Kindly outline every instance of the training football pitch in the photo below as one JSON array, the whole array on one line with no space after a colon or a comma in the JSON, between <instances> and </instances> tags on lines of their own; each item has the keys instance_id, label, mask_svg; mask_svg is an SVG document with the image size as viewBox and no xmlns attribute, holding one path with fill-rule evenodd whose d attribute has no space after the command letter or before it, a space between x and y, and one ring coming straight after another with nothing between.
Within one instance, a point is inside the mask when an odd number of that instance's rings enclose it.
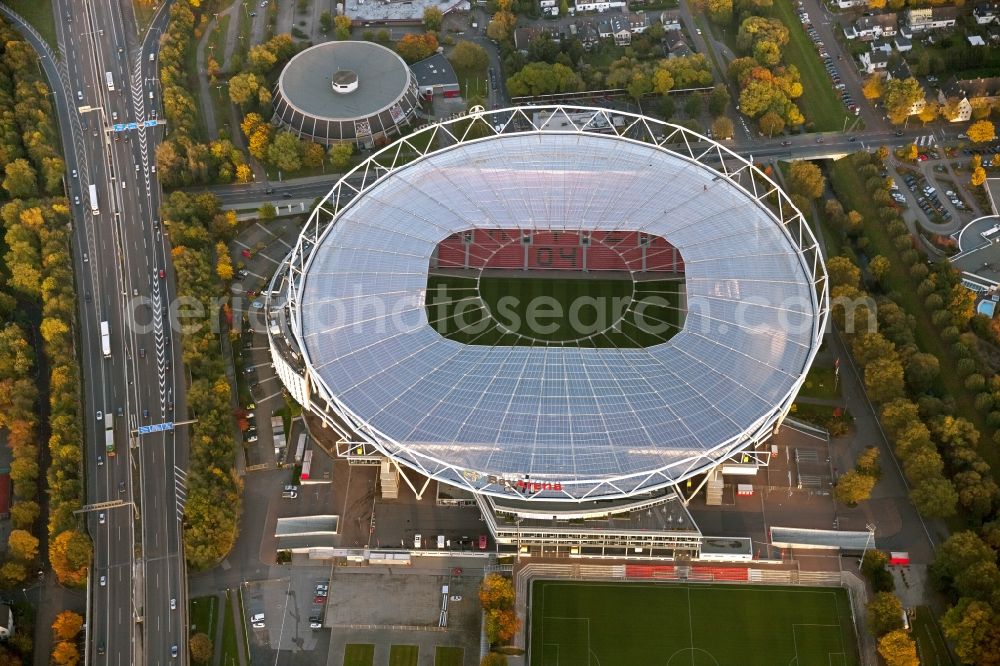
<instances>
[{"instance_id":1,"label":"training football pitch","mask_svg":"<svg viewBox=\"0 0 1000 666\"><path fill-rule=\"evenodd\" d=\"M531 666L619 666L630 665L665 666L858 666L856 640L846 591L841 588L822 588L666 583L584 583L539 580L534 583L531 612Z\"/></svg>"},{"instance_id":2,"label":"training football pitch","mask_svg":"<svg viewBox=\"0 0 1000 666\"><path fill-rule=\"evenodd\" d=\"M443 336L465 344L506 346L567 345L586 347L644 348L665 342L681 329L685 307L683 276L660 279L601 278L592 278L581 273L553 272L549 276L505 271L506 275L435 273L429 276L425 302L429 322Z\"/></svg>"}]
</instances>

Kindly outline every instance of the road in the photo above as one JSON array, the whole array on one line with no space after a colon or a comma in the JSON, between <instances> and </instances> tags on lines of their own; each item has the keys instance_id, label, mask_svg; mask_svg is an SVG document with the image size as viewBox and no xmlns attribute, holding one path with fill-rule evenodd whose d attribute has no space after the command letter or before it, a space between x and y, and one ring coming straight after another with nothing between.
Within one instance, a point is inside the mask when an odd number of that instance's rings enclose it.
<instances>
[{"instance_id":1,"label":"road","mask_svg":"<svg viewBox=\"0 0 1000 666\"><path fill-rule=\"evenodd\" d=\"M75 265L81 297L80 323L85 395L87 500L90 504L120 502L112 506L98 506L84 515L95 546L88 625L88 661L100 664L186 664L186 585L177 501L177 469L186 469L186 432L135 436L137 426L174 419L167 405L172 399L183 414L183 387L179 353L175 355L163 304L170 303L169 249L155 222L161 193L153 170L156 142L163 133L163 126L112 133L113 123L141 122L152 117L159 100L155 53L167 21L167 5L162 5L145 37L137 36L130 5L109 0L54 0L59 51L59 78L53 78L62 131L71 133L66 152L68 179L74 222ZM109 323L111 358L101 354L100 322ZM97 417L106 413L113 422L113 451L105 450L105 425ZM98 212L91 211L89 188L96 185ZM171 647L177 645L178 659L171 658Z\"/></svg>"},{"instance_id":2,"label":"road","mask_svg":"<svg viewBox=\"0 0 1000 666\"><path fill-rule=\"evenodd\" d=\"M862 131L851 134L834 133L797 135L780 139L759 138L724 142L727 147L743 156L763 160L788 160L817 159L835 155L841 155L872 147L884 145L895 147L907 145L919 137L931 134L930 130L922 128L905 130L899 135L893 130ZM223 206L230 208L251 209L269 203L279 206L304 202L308 208L313 199L327 195L340 175L332 174L327 176L315 176L281 182L236 184L214 186L207 189L219 198ZM949 128L945 131L939 128L934 133L938 138L951 139L962 130ZM205 189L200 187L191 189L199 192Z\"/></svg>"}]
</instances>

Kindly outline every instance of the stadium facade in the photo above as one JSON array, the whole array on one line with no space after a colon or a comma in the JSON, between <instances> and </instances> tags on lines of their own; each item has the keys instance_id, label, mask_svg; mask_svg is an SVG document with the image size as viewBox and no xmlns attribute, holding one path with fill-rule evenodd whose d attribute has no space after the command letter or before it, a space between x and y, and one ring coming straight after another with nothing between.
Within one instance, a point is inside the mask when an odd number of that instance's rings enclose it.
<instances>
[{"instance_id":1,"label":"stadium facade","mask_svg":"<svg viewBox=\"0 0 1000 666\"><path fill-rule=\"evenodd\" d=\"M485 111L429 127L378 152L340 180L314 212L272 282L265 306L274 368L293 397L338 434L342 456L381 466L382 493L394 493L400 478L420 497L432 479L465 491L479 503L499 543L522 542L535 520L539 545L559 541L550 525L552 516L582 519L613 514L659 516L661 521L612 538L615 544L688 551L698 535L679 488L720 482L722 464L751 460L788 412L818 350L829 312L826 274L815 237L789 199L771 179L742 157L688 129L617 111L559 106ZM429 315L428 275L443 259L460 272L538 274L587 280L603 265L626 272L635 285L657 271L681 273L684 323L668 341L624 346L608 334L603 344L464 344L439 333ZM608 530L594 542L578 529L565 529L565 542L604 549Z\"/></svg>"},{"instance_id":2,"label":"stadium facade","mask_svg":"<svg viewBox=\"0 0 1000 666\"><path fill-rule=\"evenodd\" d=\"M322 43L304 50L292 58L282 71L274 89L274 122L303 138L326 145L349 142L365 148L382 145L402 133L402 128L410 124L417 113L419 105L416 77L400 56L384 46L365 41L344 41Z\"/></svg>"}]
</instances>

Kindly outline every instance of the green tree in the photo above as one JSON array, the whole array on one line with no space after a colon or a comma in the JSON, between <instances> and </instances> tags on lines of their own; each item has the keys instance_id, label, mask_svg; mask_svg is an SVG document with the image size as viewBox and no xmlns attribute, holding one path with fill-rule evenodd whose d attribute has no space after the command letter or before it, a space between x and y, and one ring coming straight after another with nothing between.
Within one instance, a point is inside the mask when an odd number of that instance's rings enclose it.
<instances>
[{"instance_id":1,"label":"green tree","mask_svg":"<svg viewBox=\"0 0 1000 666\"><path fill-rule=\"evenodd\" d=\"M865 388L870 399L878 403L888 402L905 394L904 377L904 370L901 363L895 359L888 359L882 358L874 361L866 366L864 373Z\"/></svg>"},{"instance_id":2,"label":"green tree","mask_svg":"<svg viewBox=\"0 0 1000 666\"><path fill-rule=\"evenodd\" d=\"M451 53L450 60L455 69L461 71L478 71L486 68L489 62L487 53L483 47L473 42L466 40L462 40L457 43Z\"/></svg>"},{"instance_id":3,"label":"green tree","mask_svg":"<svg viewBox=\"0 0 1000 666\"><path fill-rule=\"evenodd\" d=\"M916 650L916 644L906 631L901 629L888 633L878 640L878 652L885 661L886 666L921 666Z\"/></svg>"},{"instance_id":4,"label":"green tree","mask_svg":"<svg viewBox=\"0 0 1000 666\"><path fill-rule=\"evenodd\" d=\"M914 106L925 97L925 93L918 81L911 77L906 79L893 79L886 83L883 103L890 121L895 124L902 124L910 114Z\"/></svg>"},{"instance_id":5,"label":"green tree","mask_svg":"<svg viewBox=\"0 0 1000 666\"><path fill-rule=\"evenodd\" d=\"M761 116L759 120L759 125L762 132L770 137L783 132L785 127L785 120L779 115L772 111L768 111Z\"/></svg>"},{"instance_id":6,"label":"green tree","mask_svg":"<svg viewBox=\"0 0 1000 666\"><path fill-rule=\"evenodd\" d=\"M721 25L727 25L732 22L733 14L733 4L732 0L707 0L706 4L709 18L715 23Z\"/></svg>"},{"instance_id":7,"label":"green tree","mask_svg":"<svg viewBox=\"0 0 1000 666\"><path fill-rule=\"evenodd\" d=\"M876 255L869 263L869 269L874 279L880 283L884 281L888 274L891 267L889 260L885 257L881 255Z\"/></svg>"},{"instance_id":8,"label":"green tree","mask_svg":"<svg viewBox=\"0 0 1000 666\"><path fill-rule=\"evenodd\" d=\"M82 533L72 530L59 533L49 544L49 557L50 563L61 583L68 584L80 584L85 581L88 573L92 554L92 546L89 538Z\"/></svg>"},{"instance_id":9,"label":"green tree","mask_svg":"<svg viewBox=\"0 0 1000 666\"><path fill-rule=\"evenodd\" d=\"M3 186L7 191L11 198L30 198L38 195L36 176L36 171L26 159L18 158L5 165L4 169L5 177L3 181Z\"/></svg>"},{"instance_id":10,"label":"green tree","mask_svg":"<svg viewBox=\"0 0 1000 666\"><path fill-rule=\"evenodd\" d=\"M915 353L907 360L905 371L905 378L908 386L918 394L931 388L939 375L940 371L940 364L938 358L932 354L920 353Z\"/></svg>"},{"instance_id":11,"label":"green tree","mask_svg":"<svg viewBox=\"0 0 1000 666\"><path fill-rule=\"evenodd\" d=\"M866 606L867 628L876 638L903 627L902 615L903 611L901 601L892 592L877 592Z\"/></svg>"},{"instance_id":12,"label":"green tree","mask_svg":"<svg viewBox=\"0 0 1000 666\"><path fill-rule=\"evenodd\" d=\"M724 114L728 106L731 99L727 86L721 83L715 85L712 92L709 96L708 110L714 116L720 116Z\"/></svg>"},{"instance_id":13,"label":"green tree","mask_svg":"<svg viewBox=\"0 0 1000 666\"><path fill-rule=\"evenodd\" d=\"M320 29L323 34L327 34L333 30L333 15L328 11L324 11L319 16Z\"/></svg>"},{"instance_id":14,"label":"green tree","mask_svg":"<svg viewBox=\"0 0 1000 666\"><path fill-rule=\"evenodd\" d=\"M727 116L719 116L713 121L712 128L713 135L715 139L720 140L731 139L734 135L734 127L732 122Z\"/></svg>"},{"instance_id":15,"label":"green tree","mask_svg":"<svg viewBox=\"0 0 1000 666\"><path fill-rule=\"evenodd\" d=\"M910 498L917 510L926 517L933 518L947 518L955 515L958 499L958 494L951 482L946 479L938 477L925 479L911 489Z\"/></svg>"},{"instance_id":16,"label":"green tree","mask_svg":"<svg viewBox=\"0 0 1000 666\"><path fill-rule=\"evenodd\" d=\"M825 187L825 180L819 167L808 161L796 161L791 163L788 172L788 184L791 192L815 200L821 196Z\"/></svg>"},{"instance_id":17,"label":"green tree","mask_svg":"<svg viewBox=\"0 0 1000 666\"><path fill-rule=\"evenodd\" d=\"M685 112L689 117L694 118L701 114L703 105L701 96L697 94L690 94L685 101Z\"/></svg>"},{"instance_id":18,"label":"green tree","mask_svg":"<svg viewBox=\"0 0 1000 666\"><path fill-rule=\"evenodd\" d=\"M11 557L24 562L29 562L35 559L38 553L39 540L30 533L24 530L16 529L10 532L8 536L8 551Z\"/></svg>"},{"instance_id":19,"label":"green tree","mask_svg":"<svg viewBox=\"0 0 1000 666\"><path fill-rule=\"evenodd\" d=\"M350 35L352 24L352 20L347 15L338 15L334 17L334 27L335 37L337 40L344 41L350 39Z\"/></svg>"},{"instance_id":20,"label":"green tree","mask_svg":"<svg viewBox=\"0 0 1000 666\"><path fill-rule=\"evenodd\" d=\"M534 62L527 65L507 80L508 93L512 96L531 96L564 92L576 92L582 90L584 86L582 78L570 68L559 63L551 64L540 62Z\"/></svg>"},{"instance_id":21,"label":"green tree","mask_svg":"<svg viewBox=\"0 0 1000 666\"><path fill-rule=\"evenodd\" d=\"M995 658L1000 652L1000 618L987 602L969 599L960 599L958 603L946 612L942 619L942 628L945 635L953 644L957 655L965 664L996 664Z\"/></svg>"},{"instance_id":22,"label":"green tree","mask_svg":"<svg viewBox=\"0 0 1000 666\"><path fill-rule=\"evenodd\" d=\"M274 204L266 203L260 206L257 212L258 218L265 221L273 219L276 217L276 210Z\"/></svg>"},{"instance_id":23,"label":"green tree","mask_svg":"<svg viewBox=\"0 0 1000 666\"><path fill-rule=\"evenodd\" d=\"M510 39L517 22L516 16L509 11L502 10L495 13L487 27L487 36L491 39L499 41L506 41Z\"/></svg>"},{"instance_id":24,"label":"green tree","mask_svg":"<svg viewBox=\"0 0 1000 666\"><path fill-rule=\"evenodd\" d=\"M283 172L295 172L301 168L302 145L298 138L290 132L279 132L267 150L268 161Z\"/></svg>"},{"instance_id":25,"label":"green tree","mask_svg":"<svg viewBox=\"0 0 1000 666\"><path fill-rule=\"evenodd\" d=\"M329 156L332 167L338 171L345 171L350 164L353 151L353 145L349 143L339 143L331 146L329 150Z\"/></svg>"},{"instance_id":26,"label":"green tree","mask_svg":"<svg viewBox=\"0 0 1000 666\"><path fill-rule=\"evenodd\" d=\"M831 286L847 285L856 287L860 284L861 272L859 268L848 257L842 256L836 256L830 258L827 263L827 272Z\"/></svg>"},{"instance_id":27,"label":"green tree","mask_svg":"<svg viewBox=\"0 0 1000 666\"><path fill-rule=\"evenodd\" d=\"M876 482L874 477L861 473L856 470L849 470L838 479L834 492L836 499L848 505L852 506L869 499Z\"/></svg>"},{"instance_id":28,"label":"green tree","mask_svg":"<svg viewBox=\"0 0 1000 666\"><path fill-rule=\"evenodd\" d=\"M17 500L11 508L11 519L15 528L20 529L29 529L37 519L40 514L40 508L37 502L30 500Z\"/></svg>"},{"instance_id":29,"label":"green tree","mask_svg":"<svg viewBox=\"0 0 1000 666\"><path fill-rule=\"evenodd\" d=\"M443 14L439 8L431 6L424 9L423 16L423 24L428 31L440 31L443 19Z\"/></svg>"},{"instance_id":30,"label":"green tree","mask_svg":"<svg viewBox=\"0 0 1000 666\"><path fill-rule=\"evenodd\" d=\"M325 158L326 151L322 145L312 142L308 142L303 147L302 162L305 167L312 168L318 168L322 166Z\"/></svg>"}]
</instances>

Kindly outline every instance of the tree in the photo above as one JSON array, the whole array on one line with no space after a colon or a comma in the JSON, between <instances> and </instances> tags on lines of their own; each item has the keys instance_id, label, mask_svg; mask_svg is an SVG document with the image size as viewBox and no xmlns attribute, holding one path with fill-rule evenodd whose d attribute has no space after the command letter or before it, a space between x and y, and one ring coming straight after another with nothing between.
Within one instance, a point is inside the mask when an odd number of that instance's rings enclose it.
<instances>
[{"instance_id":1,"label":"tree","mask_svg":"<svg viewBox=\"0 0 1000 666\"><path fill-rule=\"evenodd\" d=\"M52 626L53 633L57 640L70 640L76 637L82 628L84 620L82 616L74 612L66 610L59 613L56 618Z\"/></svg>"},{"instance_id":2,"label":"tree","mask_svg":"<svg viewBox=\"0 0 1000 666\"><path fill-rule=\"evenodd\" d=\"M207 634L200 632L190 637L189 644L191 657L194 662L199 663L206 664L210 663L213 657L213 643Z\"/></svg>"},{"instance_id":3,"label":"tree","mask_svg":"<svg viewBox=\"0 0 1000 666\"><path fill-rule=\"evenodd\" d=\"M971 530L965 530L953 534L941 544L931 568L934 577L947 583L954 580L958 573L971 567L977 562L994 560L994 556L990 546Z\"/></svg>"},{"instance_id":4,"label":"tree","mask_svg":"<svg viewBox=\"0 0 1000 666\"><path fill-rule=\"evenodd\" d=\"M338 171L346 170L350 163L353 150L353 144L349 143L339 143L331 146L329 150L329 156L332 167Z\"/></svg>"},{"instance_id":5,"label":"tree","mask_svg":"<svg viewBox=\"0 0 1000 666\"><path fill-rule=\"evenodd\" d=\"M11 531L8 537L8 550L10 555L14 558L21 561L29 562L35 559L38 553L39 540L30 533L21 529L16 529Z\"/></svg>"},{"instance_id":6,"label":"tree","mask_svg":"<svg viewBox=\"0 0 1000 666\"><path fill-rule=\"evenodd\" d=\"M870 399L878 403L890 401L905 394L904 377L904 371L902 365L898 360L881 358L874 361L865 368L864 375L865 387Z\"/></svg>"},{"instance_id":7,"label":"tree","mask_svg":"<svg viewBox=\"0 0 1000 666\"><path fill-rule=\"evenodd\" d=\"M985 119L972 123L967 130L967 134L970 141L974 143L981 143L993 141L996 137L996 131L993 123Z\"/></svg>"},{"instance_id":8,"label":"tree","mask_svg":"<svg viewBox=\"0 0 1000 666\"><path fill-rule=\"evenodd\" d=\"M685 102L685 112L688 116L693 118L699 116L702 110L702 103L701 96L697 94L689 94Z\"/></svg>"},{"instance_id":9,"label":"tree","mask_svg":"<svg viewBox=\"0 0 1000 666\"><path fill-rule=\"evenodd\" d=\"M499 574L491 573L484 578L479 589L479 598L481 606L485 609L497 609L512 608L514 603L514 590L512 582L507 578Z\"/></svg>"},{"instance_id":10,"label":"tree","mask_svg":"<svg viewBox=\"0 0 1000 666\"><path fill-rule=\"evenodd\" d=\"M918 114L918 118L924 123L932 122L937 119L940 113L940 104L934 100L928 100Z\"/></svg>"},{"instance_id":11,"label":"tree","mask_svg":"<svg viewBox=\"0 0 1000 666\"><path fill-rule=\"evenodd\" d=\"M508 662L507 655L500 653L490 652L484 655L480 663L480 666L507 666Z\"/></svg>"},{"instance_id":12,"label":"tree","mask_svg":"<svg viewBox=\"0 0 1000 666\"><path fill-rule=\"evenodd\" d=\"M726 25L732 22L733 12L733 0L707 0L707 9L710 20L720 25Z\"/></svg>"},{"instance_id":13,"label":"tree","mask_svg":"<svg viewBox=\"0 0 1000 666\"><path fill-rule=\"evenodd\" d=\"M917 510L926 517L933 518L947 518L955 515L958 499L958 494L951 482L946 479L938 477L933 477L923 480L910 490L910 498Z\"/></svg>"},{"instance_id":14,"label":"tree","mask_svg":"<svg viewBox=\"0 0 1000 666\"><path fill-rule=\"evenodd\" d=\"M3 186L12 198L29 198L37 195L36 171L26 159L18 158L7 164L4 168L5 177L3 181Z\"/></svg>"},{"instance_id":15,"label":"tree","mask_svg":"<svg viewBox=\"0 0 1000 666\"><path fill-rule=\"evenodd\" d=\"M938 358L932 354L922 353L916 353L911 356L907 362L905 370L905 378L908 385L916 394L929 390L940 373L940 364Z\"/></svg>"},{"instance_id":16,"label":"tree","mask_svg":"<svg viewBox=\"0 0 1000 666\"><path fill-rule=\"evenodd\" d=\"M783 132L785 127L785 120L779 115L771 110L762 115L759 121L759 125L762 132L770 137Z\"/></svg>"},{"instance_id":17,"label":"tree","mask_svg":"<svg viewBox=\"0 0 1000 666\"><path fill-rule=\"evenodd\" d=\"M873 446L869 446L859 455L855 463L855 469L860 473L868 475L878 479L881 473L880 466L878 461L879 457L879 449Z\"/></svg>"},{"instance_id":18,"label":"tree","mask_svg":"<svg viewBox=\"0 0 1000 666\"><path fill-rule=\"evenodd\" d=\"M834 492L836 499L850 506L854 506L860 502L869 500L876 481L874 477L861 473L856 470L850 470L839 478Z\"/></svg>"},{"instance_id":19,"label":"tree","mask_svg":"<svg viewBox=\"0 0 1000 666\"><path fill-rule=\"evenodd\" d=\"M867 624L869 632L876 637L880 637L895 630L903 628L902 614L903 610L901 602L893 593L881 591L876 593L866 607Z\"/></svg>"},{"instance_id":20,"label":"tree","mask_svg":"<svg viewBox=\"0 0 1000 666\"><path fill-rule=\"evenodd\" d=\"M273 68L278 59L275 53L265 45L259 45L251 48L248 54L248 65L251 70L259 74L264 74Z\"/></svg>"},{"instance_id":21,"label":"tree","mask_svg":"<svg viewBox=\"0 0 1000 666\"><path fill-rule=\"evenodd\" d=\"M961 112L961 99L957 97L949 97L941 107L940 112L941 116L950 122L955 121L959 116Z\"/></svg>"},{"instance_id":22,"label":"tree","mask_svg":"<svg viewBox=\"0 0 1000 666\"><path fill-rule=\"evenodd\" d=\"M49 559L52 567L61 583L76 584L83 583L86 579L90 564L92 553L92 544L87 536L74 530L68 530L58 534L49 544Z\"/></svg>"},{"instance_id":23,"label":"tree","mask_svg":"<svg viewBox=\"0 0 1000 666\"><path fill-rule=\"evenodd\" d=\"M248 183L253 177L253 172L250 166L244 163L237 165L235 176L237 182L244 183Z\"/></svg>"},{"instance_id":24,"label":"tree","mask_svg":"<svg viewBox=\"0 0 1000 666\"><path fill-rule=\"evenodd\" d=\"M986 174L985 169L981 166L980 166L973 169L970 178L970 185L974 187L982 186L986 181Z\"/></svg>"},{"instance_id":25,"label":"tree","mask_svg":"<svg viewBox=\"0 0 1000 666\"><path fill-rule=\"evenodd\" d=\"M319 17L320 29L322 33L327 34L333 29L333 18L332 14L328 11L323 11Z\"/></svg>"},{"instance_id":26,"label":"tree","mask_svg":"<svg viewBox=\"0 0 1000 666\"><path fill-rule=\"evenodd\" d=\"M723 140L733 138L734 132L734 127L732 122L727 116L719 116L713 121L712 130L714 138Z\"/></svg>"},{"instance_id":27,"label":"tree","mask_svg":"<svg viewBox=\"0 0 1000 666\"><path fill-rule=\"evenodd\" d=\"M303 147L302 162L304 166L311 168L317 168L322 166L325 158L325 150L322 145L312 142L308 142Z\"/></svg>"},{"instance_id":28,"label":"tree","mask_svg":"<svg viewBox=\"0 0 1000 666\"><path fill-rule=\"evenodd\" d=\"M511 96L520 96L550 94L564 92L575 92L583 89L584 83L581 77L572 69L560 63L550 64L542 62L534 62L527 65L507 80L507 88Z\"/></svg>"},{"instance_id":29,"label":"tree","mask_svg":"<svg viewBox=\"0 0 1000 666\"><path fill-rule=\"evenodd\" d=\"M431 33L420 34L408 33L396 43L396 51L403 59L409 63L413 63L428 57L434 54L438 47L438 41L435 35Z\"/></svg>"},{"instance_id":30,"label":"tree","mask_svg":"<svg viewBox=\"0 0 1000 666\"><path fill-rule=\"evenodd\" d=\"M487 36L491 39L499 41L505 41L509 40L517 21L516 17L510 11L502 10L494 14L487 28Z\"/></svg>"},{"instance_id":31,"label":"tree","mask_svg":"<svg viewBox=\"0 0 1000 666\"><path fill-rule=\"evenodd\" d=\"M725 84L716 84L712 92L709 96L708 110L714 116L719 116L723 115L731 99L728 89Z\"/></svg>"},{"instance_id":32,"label":"tree","mask_svg":"<svg viewBox=\"0 0 1000 666\"><path fill-rule=\"evenodd\" d=\"M900 629L891 632L882 637L878 642L878 652L885 661L886 666L919 666L920 662L916 650L916 644L905 630Z\"/></svg>"},{"instance_id":33,"label":"tree","mask_svg":"<svg viewBox=\"0 0 1000 666\"><path fill-rule=\"evenodd\" d=\"M885 91L884 78L880 73L874 73L866 78L863 84L862 91L866 99L873 100L882 97Z\"/></svg>"},{"instance_id":34,"label":"tree","mask_svg":"<svg viewBox=\"0 0 1000 666\"><path fill-rule=\"evenodd\" d=\"M911 143L904 148L903 151L902 159L909 161L916 161L918 157L919 150L915 143Z\"/></svg>"},{"instance_id":35,"label":"tree","mask_svg":"<svg viewBox=\"0 0 1000 666\"><path fill-rule=\"evenodd\" d=\"M987 664L991 666L996 664L996 657L1000 652L1000 619L988 603L978 600L960 599L958 603L946 612L941 623L945 635L954 645L956 654L965 664Z\"/></svg>"},{"instance_id":36,"label":"tree","mask_svg":"<svg viewBox=\"0 0 1000 666\"><path fill-rule=\"evenodd\" d=\"M257 98L262 82L254 72L244 72L231 77L229 83L229 95L231 101L239 106L244 107Z\"/></svg>"},{"instance_id":37,"label":"tree","mask_svg":"<svg viewBox=\"0 0 1000 666\"><path fill-rule=\"evenodd\" d=\"M560 0L559 11L560 16L565 17L569 14L569 7L568 0Z\"/></svg>"},{"instance_id":38,"label":"tree","mask_svg":"<svg viewBox=\"0 0 1000 666\"><path fill-rule=\"evenodd\" d=\"M491 644L508 643L517 631L520 625L520 621L513 609L509 608L494 608L486 611L485 624L486 634L488 639Z\"/></svg>"},{"instance_id":39,"label":"tree","mask_svg":"<svg viewBox=\"0 0 1000 666\"><path fill-rule=\"evenodd\" d=\"M443 14L439 8L431 6L426 8L423 13L423 24L428 31L439 31L441 27L443 19Z\"/></svg>"},{"instance_id":40,"label":"tree","mask_svg":"<svg viewBox=\"0 0 1000 666\"><path fill-rule=\"evenodd\" d=\"M334 19L335 36L337 40L345 41L349 39L352 23L351 19L345 15L336 15Z\"/></svg>"},{"instance_id":41,"label":"tree","mask_svg":"<svg viewBox=\"0 0 1000 666\"><path fill-rule=\"evenodd\" d=\"M29 529L37 519L40 514L40 507L36 501L22 499L15 502L11 508L11 519L15 528L22 529Z\"/></svg>"},{"instance_id":42,"label":"tree","mask_svg":"<svg viewBox=\"0 0 1000 666\"><path fill-rule=\"evenodd\" d=\"M294 172L301 168L301 156L302 146L298 138L290 132L279 132L267 150L268 161L280 170L287 172Z\"/></svg>"},{"instance_id":43,"label":"tree","mask_svg":"<svg viewBox=\"0 0 1000 666\"><path fill-rule=\"evenodd\" d=\"M847 285L855 287L859 285L861 273L859 268L848 258L843 256L836 256L830 258L827 264L827 270L831 286Z\"/></svg>"},{"instance_id":44,"label":"tree","mask_svg":"<svg viewBox=\"0 0 1000 666\"><path fill-rule=\"evenodd\" d=\"M808 161L795 161L789 166L788 177L789 189L793 193L815 200L821 196L825 187L825 180L819 167Z\"/></svg>"},{"instance_id":45,"label":"tree","mask_svg":"<svg viewBox=\"0 0 1000 666\"><path fill-rule=\"evenodd\" d=\"M27 580L28 572L26 567L23 563L9 560L0 567L0 587L9 588L22 583Z\"/></svg>"},{"instance_id":46,"label":"tree","mask_svg":"<svg viewBox=\"0 0 1000 666\"><path fill-rule=\"evenodd\" d=\"M880 283L882 283L888 274L891 266L889 260L885 257L881 255L876 255L869 263L869 269L874 279Z\"/></svg>"},{"instance_id":47,"label":"tree","mask_svg":"<svg viewBox=\"0 0 1000 666\"><path fill-rule=\"evenodd\" d=\"M892 79L886 84L884 96L884 105L890 120L895 124L902 124L917 104L926 97L923 89L915 78L911 77L906 79Z\"/></svg>"},{"instance_id":48,"label":"tree","mask_svg":"<svg viewBox=\"0 0 1000 666\"><path fill-rule=\"evenodd\" d=\"M276 210L274 205L270 203L265 203L260 206L257 213L260 220L270 220L276 218Z\"/></svg>"},{"instance_id":49,"label":"tree","mask_svg":"<svg viewBox=\"0 0 1000 666\"><path fill-rule=\"evenodd\" d=\"M60 641L55 647L52 654L52 658L55 663L61 666L76 666L80 660L79 652L75 644L68 641Z\"/></svg>"},{"instance_id":50,"label":"tree","mask_svg":"<svg viewBox=\"0 0 1000 666\"><path fill-rule=\"evenodd\" d=\"M450 58L452 64L456 70L477 71L486 68L489 62L487 53L483 47L473 42L467 40L463 40L458 42L452 51Z\"/></svg>"}]
</instances>

